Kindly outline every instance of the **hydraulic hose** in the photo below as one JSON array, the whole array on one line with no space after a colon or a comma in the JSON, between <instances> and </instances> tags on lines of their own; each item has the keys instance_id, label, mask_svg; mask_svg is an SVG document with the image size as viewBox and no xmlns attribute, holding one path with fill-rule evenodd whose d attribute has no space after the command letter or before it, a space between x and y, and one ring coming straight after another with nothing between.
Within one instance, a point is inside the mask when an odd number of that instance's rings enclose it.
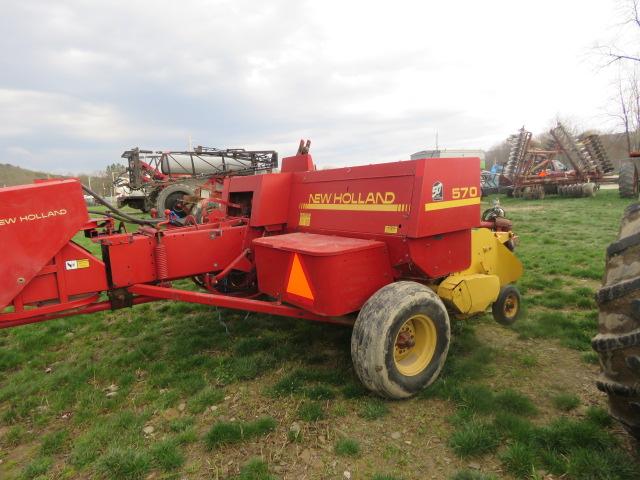
<instances>
[{"instance_id":1,"label":"hydraulic hose","mask_svg":"<svg viewBox=\"0 0 640 480\"><path fill-rule=\"evenodd\" d=\"M112 212L104 211L93 210L89 209L87 213L94 215L105 216L118 220L118 221L127 222L125 218L118 215Z\"/></svg>"},{"instance_id":2,"label":"hydraulic hose","mask_svg":"<svg viewBox=\"0 0 640 480\"><path fill-rule=\"evenodd\" d=\"M88 194L96 199L96 201L107 208L116 215L128 222L137 224L142 225L155 225L161 222L165 221L165 219L140 219L132 216L114 207L102 197L96 193L86 186L82 185L83 190Z\"/></svg>"}]
</instances>

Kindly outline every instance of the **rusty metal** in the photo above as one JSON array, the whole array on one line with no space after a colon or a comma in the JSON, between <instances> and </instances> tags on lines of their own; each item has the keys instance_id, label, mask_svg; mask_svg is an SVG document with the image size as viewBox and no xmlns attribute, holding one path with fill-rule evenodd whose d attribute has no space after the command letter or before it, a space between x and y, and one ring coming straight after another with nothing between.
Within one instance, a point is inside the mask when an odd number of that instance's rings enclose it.
<instances>
[{"instance_id":1,"label":"rusty metal","mask_svg":"<svg viewBox=\"0 0 640 480\"><path fill-rule=\"evenodd\" d=\"M594 193L602 183L617 183L617 176L610 175L614 168L598 135L592 134L575 137L559 122L549 133L553 139L552 148L540 149L531 146L532 133L522 128L517 134L510 137L511 147L509 157L504 169L504 174L512 183L513 196L534 199L544 198L545 193L557 193L570 196L574 190L582 196ZM569 188L574 185L591 185L589 188ZM564 158L568 165L564 166L559 158Z\"/></svg>"},{"instance_id":2,"label":"rusty metal","mask_svg":"<svg viewBox=\"0 0 640 480\"><path fill-rule=\"evenodd\" d=\"M405 331L401 331L398 335L396 343L396 346L401 349L406 349L411 348L415 346L415 340L409 332Z\"/></svg>"}]
</instances>

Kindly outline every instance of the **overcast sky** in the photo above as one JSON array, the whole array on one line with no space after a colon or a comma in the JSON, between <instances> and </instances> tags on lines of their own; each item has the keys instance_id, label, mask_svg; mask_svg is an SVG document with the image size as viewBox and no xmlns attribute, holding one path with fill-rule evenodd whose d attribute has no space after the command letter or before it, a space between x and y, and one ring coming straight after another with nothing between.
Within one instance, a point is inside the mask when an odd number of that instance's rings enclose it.
<instances>
[{"instance_id":1,"label":"overcast sky","mask_svg":"<svg viewBox=\"0 0 640 480\"><path fill-rule=\"evenodd\" d=\"M135 146L157 149L185 149L191 136L193 145L277 149L282 156L295 152L299 138L311 138L314 158L319 165L357 164L406 159L411 152L433 147L437 130L441 147L489 148L523 125L536 132L546 129L558 115L586 128L613 129L610 116L616 68L598 68L603 62L594 52L595 45L621 39L621 0L453 1L305 1L301 0L159 1L20 1L0 0L0 162L59 173L95 171L118 159L124 149Z\"/></svg>"}]
</instances>

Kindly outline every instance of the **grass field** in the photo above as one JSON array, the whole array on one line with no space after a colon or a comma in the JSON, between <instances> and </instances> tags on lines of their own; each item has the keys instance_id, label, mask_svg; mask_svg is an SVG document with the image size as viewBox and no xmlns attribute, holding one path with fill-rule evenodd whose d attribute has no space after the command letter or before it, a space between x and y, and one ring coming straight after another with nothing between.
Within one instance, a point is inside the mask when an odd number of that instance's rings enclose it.
<instances>
[{"instance_id":1,"label":"grass field","mask_svg":"<svg viewBox=\"0 0 640 480\"><path fill-rule=\"evenodd\" d=\"M368 395L356 380L349 357L349 329L188 304L161 303L0 331L0 479L52 479L93 478L116 479L276 479L444 479L537 478L640 479L639 459L629 438L607 416L603 396L592 386L598 366L589 344L598 324L593 296L603 272L605 246L614 238L625 203L612 191L601 191L596 198L529 201L500 198L522 241L516 252L525 264L525 275L519 283L525 300L526 314L512 329L499 326L487 315L454 323L452 348L442 378L414 400L390 403Z\"/></svg>"}]
</instances>

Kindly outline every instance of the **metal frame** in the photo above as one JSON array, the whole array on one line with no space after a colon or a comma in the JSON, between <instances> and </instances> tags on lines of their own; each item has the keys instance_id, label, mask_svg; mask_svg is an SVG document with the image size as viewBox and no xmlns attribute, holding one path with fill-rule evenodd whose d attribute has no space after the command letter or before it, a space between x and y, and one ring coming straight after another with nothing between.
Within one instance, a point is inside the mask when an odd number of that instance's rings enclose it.
<instances>
[{"instance_id":1,"label":"metal frame","mask_svg":"<svg viewBox=\"0 0 640 480\"><path fill-rule=\"evenodd\" d=\"M127 160L129 175L129 188L136 190L170 182L171 180L188 178L205 179L211 177L223 177L231 175L250 175L262 172L271 172L278 167L278 152L268 150L250 151L243 149L219 149L208 147L198 146L192 151L161 151L143 150L136 148L124 152L121 157ZM212 168L212 173L197 173L195 165L196 159ZM170 159L179 164L182 168L191 173L173 173L170 168L171 163L165 160ZM190 164L184 165L175 157L184 156L189 157ZM210 161L214 158L222 160L222 168L219 168ZM232 165L241 169L229 169ZM164 170L163 166L165 163L169 168Z\"/></svg>"}]
</instances>

